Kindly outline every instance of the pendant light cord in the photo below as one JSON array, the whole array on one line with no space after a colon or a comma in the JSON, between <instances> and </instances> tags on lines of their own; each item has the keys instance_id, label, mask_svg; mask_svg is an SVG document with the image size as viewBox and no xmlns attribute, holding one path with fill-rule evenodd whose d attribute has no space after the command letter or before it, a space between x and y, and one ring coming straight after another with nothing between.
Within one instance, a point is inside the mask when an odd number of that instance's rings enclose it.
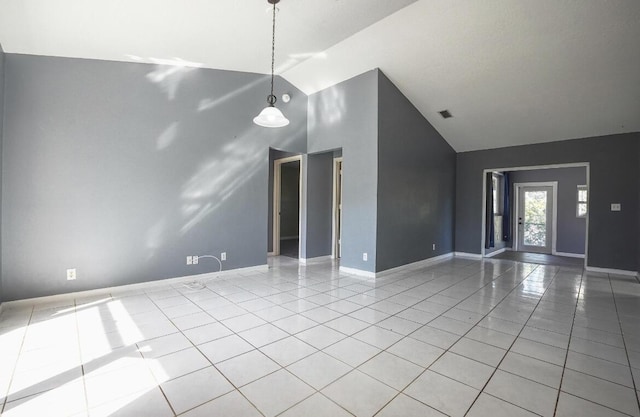
<instances>
[{"instance_id":1,"label":"pendant light cord","mask_svg":"<svg viewBox=\"0 0 640 417\"><path fill-rule=\"evenodd\" d=\"M275 40L276 18L276 2L274 2L273 5L272 41L272 49L271 72L271 91L267 101L272 106L274 106L277 99L276 98L273 93L274 89L274 73L275 51Z\"/></svg>"}]
</instances>

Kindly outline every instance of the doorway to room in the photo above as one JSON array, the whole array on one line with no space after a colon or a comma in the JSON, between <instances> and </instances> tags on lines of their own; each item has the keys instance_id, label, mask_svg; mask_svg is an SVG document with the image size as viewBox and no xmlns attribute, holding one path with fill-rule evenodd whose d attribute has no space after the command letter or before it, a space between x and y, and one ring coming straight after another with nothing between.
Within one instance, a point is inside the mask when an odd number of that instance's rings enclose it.
<instances>
[{"instance_id":1,"label":"doorway to room","mask_svg":"<svg viewBox=\"0 0 640 417\"><path fill-rule=\"evenodd\" d=\"M273 218L272 224L273 232L273 254L298 259L300 251L300 209L301 187L301 156L295 156L274 160L274 177Z\"/></svg>"},{"instance_id":2,"label":"doorway to room","mask_svg":"<svg viewBox=\"0 0 640 417\"><path fill-rule=\"evenodd\" d=\"M481 256L508 259L513 256L544 257L545 262L562 257L566 264L574 264L578 261L586 266L588 253L589 207L589 163L570 163L556 165L515 167L484 170L483 175L482 239Z\"/></svg>"}]
</instances>

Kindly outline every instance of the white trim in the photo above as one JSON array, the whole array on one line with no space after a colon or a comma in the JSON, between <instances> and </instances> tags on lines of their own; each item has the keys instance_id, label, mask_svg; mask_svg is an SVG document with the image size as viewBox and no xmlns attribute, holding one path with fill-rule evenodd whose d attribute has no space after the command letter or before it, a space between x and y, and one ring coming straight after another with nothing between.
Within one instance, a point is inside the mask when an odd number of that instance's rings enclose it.
<instances>
[{"instance_id":1,"label":"white trim","mask_svg":"<svg viewBox=\"0 0 640 417\"><path fill-rule=\"evenodd\" d=\"M299 174L299 226L298 230L299 234L302 229L303 197L302 191L303 177L303 166L302 155L295 156L289 157L274 160L273 179L273 203L272 238L273 240L272 245L274 257L280 254L280 227L279 204L281 189L281 165L289 162L300 161ZM301 253L300 243L299 241L299 253Z\"/></svg>"},{"instance_id":2,"label":"white trim","mask_svg":"<svg viewBox=\"0 0 640 417\"><path fill-rule=\"evenodd\" d=\"M514 193L515 209L513 219L513 236L512 241L515 245L515 250L519 251L518 220L519 212L520 190L521 188L534 187L552 187L552 197L553 201L552 206L552 231L551 254L556 255L557 231L557 197L558 181L550 181L548 182L537 182L515 183L513 184L514 188Z\"/></svg>"},{"instance_id":3,"label":"white trim","mask_svg":"<svg viewBox=\"0 0 640 417\"><path fill-rule=\"evenodd\" d=\"M359 269L340 266L339 269L340 272L352 275L354 275L367 278L375 278L376 274L373 272L361 270Z\"/></svg>"},{"instance_id":4,"label":"white trim","mask_svg":"<svg viewBox=\"0 0 640 417\"><path fill-rule=\"evenodd\" d=\"M375 273L376 278L409 270L414 270L418 269L440 262L453 258L454 254L452 252L445 254L403 265L382 271Z\"/></svg>"},{"instance_id":5,"label":"white trim","mask_svg":"<svg viewBox=\"0 0 640 417\"><path fill-rule=\"evenodd\" d=\"M338 181L338 175L337 168L339 162L343 162L343 156L333 158L333 169L332 206L332 253L331 255L333 259L338 258L337 249L337 221L338 223L337 214L337 203ZM342 194L342 185L340 188Z\"/></svg>"},{"instance_id":6,"label":"white trim","mask_svg":"<svg viewBox=\"0 0 640 417\"><path fill-rule=\"evenodd\" d=\"M551 169L561 168L584 167L586 168L586 174L588 193L590 194L590 162L578 162L576 163L570 163L526 166L493 168L489 169L484 169L482 175L482 209L481 226L482 224L480 245L481 253L481 258L485 253L484 244L485 246L486 200L486 174L490 172L526 171L532 170ZM585 246L585 261L584 266L586 269L587 266L589 250L589 229L590 207L588 202L586 221Z\"/></svg>"},{"instance_id":7,"label":"white trim","mask_svg":"<svg viewBox=\"0 0 640 417\"><path fill-rule=\"evenodd\" d=\"M273 252L268 252L267 255L270 256L276 256L275 253L276 252L271 251Z\"/></svg>"},{"instance_id":8,"label":"white trim","mask_svg":"<svg viewBox=\"0 0 640 417\"><path fill-rule=\"evenodd\" d=\"M553 255L565 257L578 258L583 258L584 260L585 255L583 254L574 253L560 252L555 252Z\"/></svg>"},{"instance_id":9,"label":"white trim","mask_svg":"<svg viewBox=\"0 0 640 417\"><path fill-rule=\"evenodd\" d=\"M483 258L483 256L482 254L478 254L463 252L454 252L454 256L456 257L469 258L473 259L477 259L479 260Z\"/></svg>"},{"instance_id":10,"label":"white trim","mask_svg":"<svg viewBox=\"0 0 640 417\"><path fill-rule=\"evenodd\" d=\"M241 275L247 272L267 272L269 268L267 264L255 266L193 275L145 282L97 289L74 292L12 301L5 301L2 305L10 306L48 303L73 298L73 299L93 296L108 295L116 291L129 291L138 290L188 282L202 279L219 278L230 275L237 274Z\"/></svg>"},{"instance_id":11,"label":"white trim","mask_svg":"<svg viewBox=\"0 0 640 417\"><path fill-rule=\"evenodd\" d=\"M310 258L299 258L299 262L302 264L312 264L319 263L327 261L331 261L333 259L332 255L325 255L327 256L322 256Z\"/></svg>"},{"instance_id":12,"label":"white trim","mask_svg":"<svg viewBox=\"0 0 640 417\"><path fill-rule=\"evenodd\" d=\"M489 257L488 258L496 256L507 251L507 249L506 247L495 251L488 254L485 254L485 257Z\"/></svg>"},{"instance_id":13,"label":"white trim","mask_svg":"<svg viewBox=\"0 0 640 417\"><path fill-rule=\"evenodd\" d=\"M587 266L585 269L589 272L603 273L617 275L631 276L636 277L638 273L639 272L633 271L616 269Z\"/></svg>"}]
</instances>

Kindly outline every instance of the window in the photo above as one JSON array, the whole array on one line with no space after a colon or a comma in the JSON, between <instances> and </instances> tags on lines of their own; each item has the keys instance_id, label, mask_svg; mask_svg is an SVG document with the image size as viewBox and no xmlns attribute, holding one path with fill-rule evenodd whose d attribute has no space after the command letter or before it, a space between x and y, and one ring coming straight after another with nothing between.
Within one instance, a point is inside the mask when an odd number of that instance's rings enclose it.
<instances>
[{"instance_id":1,"label":"window","mask_svg":"<svg viewBox=\"0 0 640 417\"><path fill-rule=\"evenodd\" d=\"M577 207L576 211L577 217L581 218L585 218L587 214L588 200L588 191L586 185L577 185Z\"/></svg>"}]
</instances>

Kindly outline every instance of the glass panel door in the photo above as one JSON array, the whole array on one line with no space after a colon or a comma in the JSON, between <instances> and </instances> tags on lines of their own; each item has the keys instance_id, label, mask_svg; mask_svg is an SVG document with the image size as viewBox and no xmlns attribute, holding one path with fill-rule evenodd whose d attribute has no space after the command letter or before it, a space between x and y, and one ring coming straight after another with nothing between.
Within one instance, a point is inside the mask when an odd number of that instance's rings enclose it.
<instances>
[{"instance_id":1,"label":"glass panel door","mask_svg":"<svg viewBox=\"0 0 640 417\"><path fill-rule=\"evenodd\" d=\"M518 239L517 250L529 252L548 253L552 253L552 239L553 231L552 227L553 205L553 188L545 186L522 186L519 188L518 217Z\"/></svg>"}]
</instances>

